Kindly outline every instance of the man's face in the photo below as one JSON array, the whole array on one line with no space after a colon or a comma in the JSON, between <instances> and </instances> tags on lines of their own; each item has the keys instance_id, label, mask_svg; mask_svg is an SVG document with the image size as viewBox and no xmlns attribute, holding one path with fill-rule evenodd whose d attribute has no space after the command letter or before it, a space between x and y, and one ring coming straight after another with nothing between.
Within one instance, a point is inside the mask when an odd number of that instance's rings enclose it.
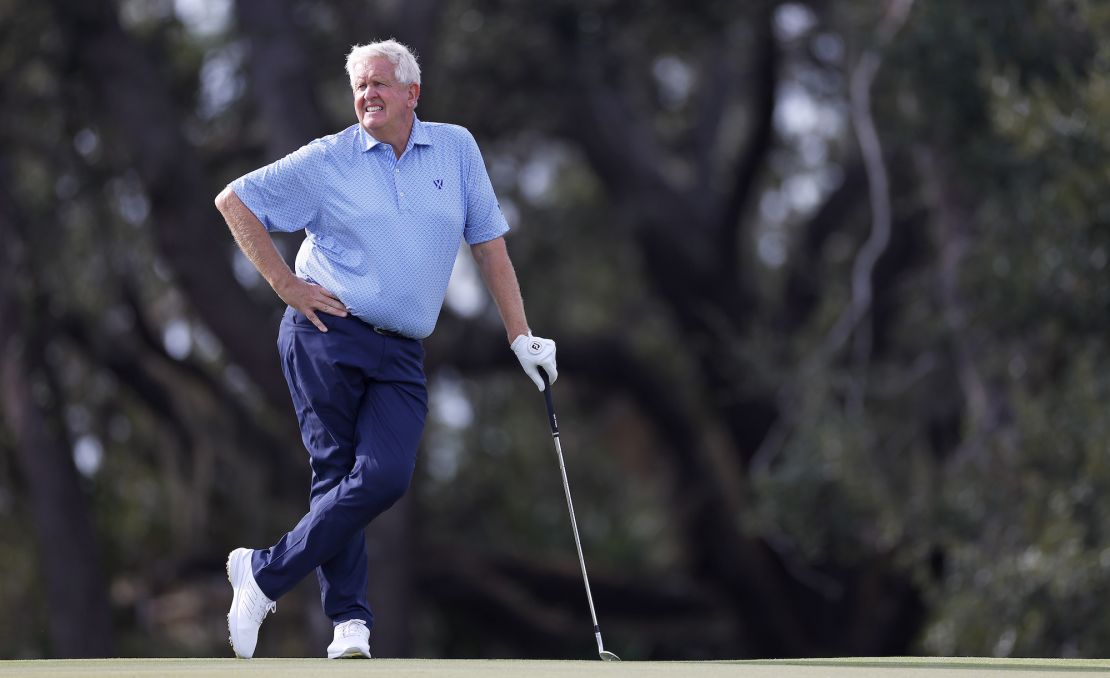
<instances>
[{"instance_id":1,"label":"man's face","mask_svg":"<svg viewBox=\"0 0 1110 678\"><path fill-rule=\"evenodd\" d=\"M357 65L353 72L352 86L355 112L360 125L380 141L392 142L394 137L407 132L419 94L419 84L400 84L395 77L395 67L386 57L374 57Z\"/></svg>"}]
</instances>

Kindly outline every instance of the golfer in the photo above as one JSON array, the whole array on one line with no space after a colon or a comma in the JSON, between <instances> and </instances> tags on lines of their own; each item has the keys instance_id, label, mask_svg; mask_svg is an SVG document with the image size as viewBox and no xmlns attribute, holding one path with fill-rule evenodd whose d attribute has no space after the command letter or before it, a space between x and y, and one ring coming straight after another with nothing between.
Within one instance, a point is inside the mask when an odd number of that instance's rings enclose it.
<instances>
[{"instance_id":1,"label":"golfer","mask_svg":"<svg viewBox=\"0 0 1110 678\"><path fill-rule=\"evenodd\" d=\"M419 65L407 46L391 40L353 47L346 60L357 124L308 144L287 156L233 181L215 200L240 248L288 307L279 325L278 350L312 471L309 512L270 548L232 550L226 563L233 593L228 622L232 647L237 657L253 657L260 625L278 599L314 570L318 576L323 609L335 628L327 657L370 657L369 638L374 618L367 600L368 577L364 527L398 500L409 487L428 406L421 340L433 332L461 240L466 240L502 318L510 345L528 375L542 391L541 366L553 382L557 376L554 341L530 335L517 279L502 237L508 230L475 140L464 127L420 121L415 113L421 90ZM306 230L293 273L276 250L268 232Z\"/></svg>"}]
</instances>

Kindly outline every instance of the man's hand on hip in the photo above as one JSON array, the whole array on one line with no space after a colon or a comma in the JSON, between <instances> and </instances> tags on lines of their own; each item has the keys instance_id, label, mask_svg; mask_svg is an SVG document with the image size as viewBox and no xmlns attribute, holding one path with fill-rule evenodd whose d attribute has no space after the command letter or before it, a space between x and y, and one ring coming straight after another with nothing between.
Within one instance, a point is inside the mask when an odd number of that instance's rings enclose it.
<instances>
[{"instance_id":1,"label":"man's hand on hip","mask_svg":"<svg viewBox=\"0 0 1110 678\"><path fill-rule=\"evenodd\" d=\"M556 364L556 346L554 341L529 334L520 334L513 340L511 347L526 373L532 380L540 391L544 390L543 382L538 369L542 367L547 374L550 383L554 383L558 376Z\"/></svg>"},{"instance_id":2,"label":"man's hand on hip","mask_svg":"<svg viewBox=\"0 0 1110 678\"><path fill-rule=\"evenodd\" d=\"M317 310L338 317L346 317L348 313L343 303L330 291L320 286L291 274L276 291L283 301L304 315L309 320L322 332L328 331L326 326L317 315Z\"/></svg>"}]
</instances>

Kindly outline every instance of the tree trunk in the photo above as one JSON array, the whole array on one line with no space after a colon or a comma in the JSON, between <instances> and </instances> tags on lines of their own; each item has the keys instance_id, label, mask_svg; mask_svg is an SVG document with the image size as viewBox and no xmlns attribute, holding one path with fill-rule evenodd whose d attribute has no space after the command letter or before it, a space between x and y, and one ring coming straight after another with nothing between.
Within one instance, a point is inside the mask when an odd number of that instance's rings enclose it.
<instances>
[{"instance_id":1,"label":"tree trunk","mask_svg":"<svg viewBox=\"0 0 1110 678\"><path fill-rule=\"evenodd\" d=\"M373 521L366 531L369 567L369 601L374 612L373 651L376 657L406 657L411 655L411 590L413 579L412 531L413 489L396 504Z\"/></svg>"},{"instance_id":2,"label":"tree trunk","mask_svg":"<svg viewBox=\"0 0 1110 678\"><path fill-rule=\"evenodd\" d=\"M27 513L33 520L40 566L47 597L51 657L104 657L114 655L112 617L95 536L73 459L55 418L43 408L44 399L58 407L56 393L44 398L37 386L46 368L31 316L35 306L19 296L25 285L33 285L33 276L21 262L24 245L15 229L14 206L0 203L0 242L5 243L0 258L0 415L14 442L15 457L30 500ZM0 160L0 195L6 195L6 165Z\"/></svg>"}]
</instances>

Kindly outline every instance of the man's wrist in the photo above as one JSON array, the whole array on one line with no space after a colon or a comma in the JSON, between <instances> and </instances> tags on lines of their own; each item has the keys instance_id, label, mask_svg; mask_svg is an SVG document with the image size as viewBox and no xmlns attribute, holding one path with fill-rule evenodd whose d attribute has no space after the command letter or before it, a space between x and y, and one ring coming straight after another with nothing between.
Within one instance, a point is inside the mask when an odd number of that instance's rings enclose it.
<instances>
[{"instance_id":1,"label":"man's wrist","mask_svg":"<svg viewBox=\"0 0 1110 678\"><path fill-rule=\"evenodd\" d=\"M523 330L514 332L512 331L508 332L507 336L510 346L514 345L520 337L531 337L531 331L528 327L524 327Z\"/></svg>"},{"instance_id":2,"label":"man's wrist","mask_svg":"<svg viewBox=\"0 0 1110 678\"><path fill-rule=\"evenodd\" d=\"M284 271L278 271L270 282L272 288L278 296L284 300L287 294L299 278L289 269L286 266Z\"/></svg>"}]
</instances>

